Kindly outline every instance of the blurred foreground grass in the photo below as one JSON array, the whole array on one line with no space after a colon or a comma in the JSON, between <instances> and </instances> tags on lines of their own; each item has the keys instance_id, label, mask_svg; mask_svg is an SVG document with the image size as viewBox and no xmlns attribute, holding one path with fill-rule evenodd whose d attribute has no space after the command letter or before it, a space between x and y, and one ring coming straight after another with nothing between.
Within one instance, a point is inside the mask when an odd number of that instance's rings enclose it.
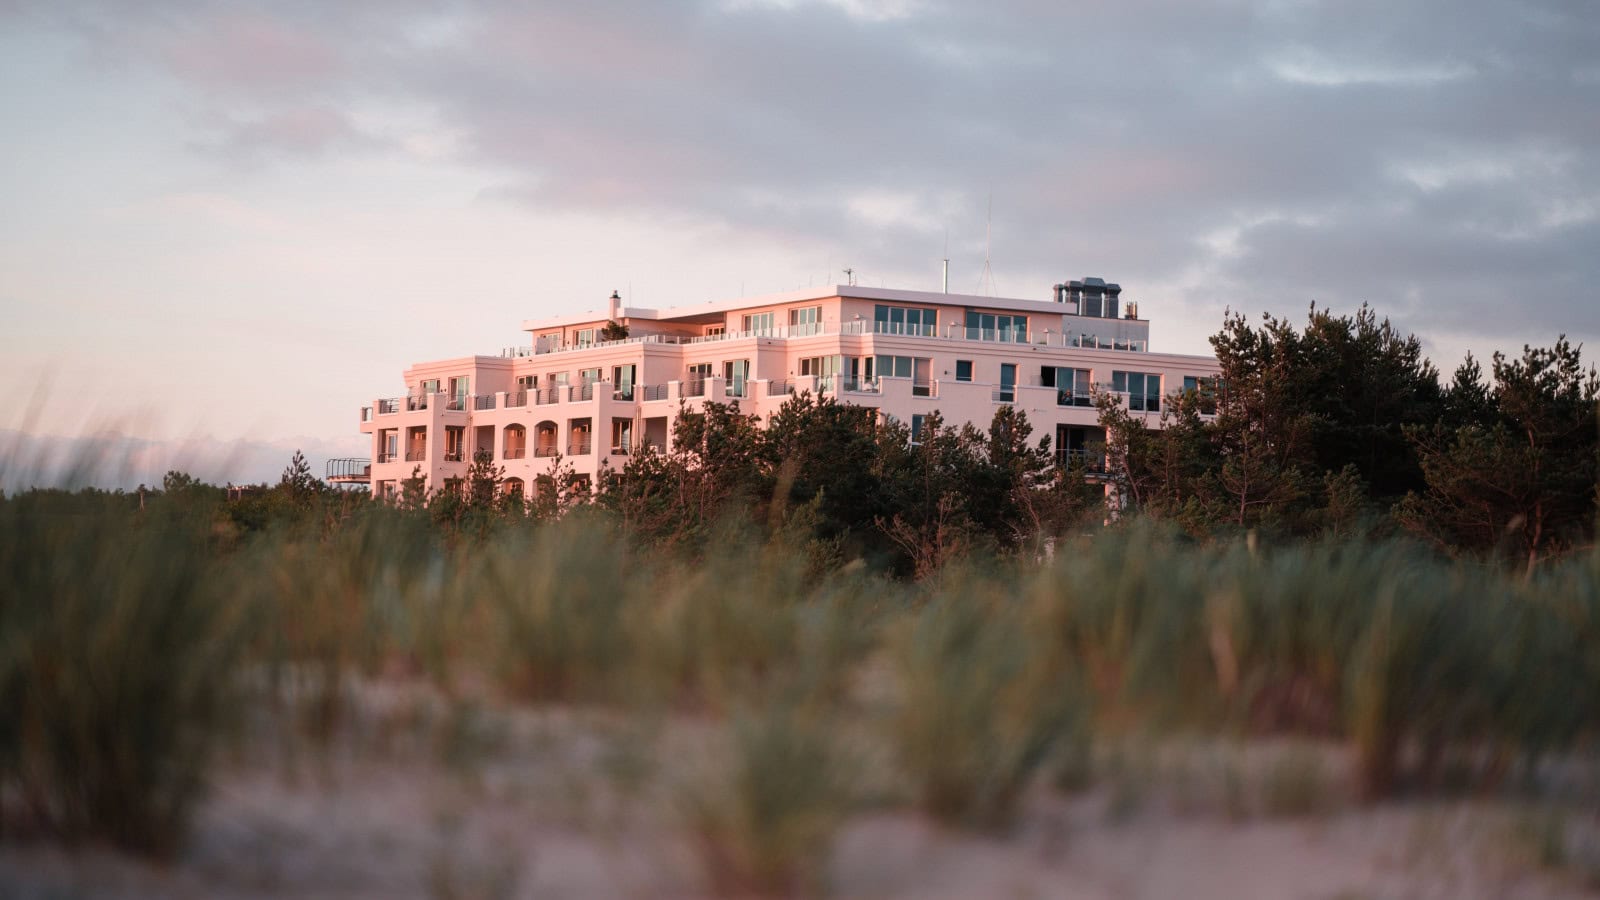
<instances>
[{"instance_id":1,"label":"blurred foreground grass","mask_svg":"<svg viewBox=\"0 0 1600 900\"><path fill-rule=\"evenodd\" d=\"M1194 737L1319 739L1348 745L1357 761L1349 801L1448 790L1512 790L1545 762L1587 748L1600 716L1600 555L1589 553L1525 575L1441 558L1412 544L1345 539L1261 548L1247 541L1198 544L1133 521L1055 546L1046 559L967 559L918 584L895 581L854 565L818 572L806 547L752 538L735 526L697 558L664 555L620 538L606 519L577 513L551 524L511 523L474 537L441 534L420 514L356 503L339 520L241 535L173 499L138 509L26 495L0 500L0 823L4 836L103 841L158 857L180 851L209 778L233 749L269 730L298 752L315 753L357 718L364 686L423 682L452 708L448 759L471 761L478 706L598 710L627 723L689 718L719 734L674 804L714 886L731 893L813 891L833 834L861 808L910 805L955 828L1006 830L1031 789L1072 790L1097 779L1117 782L1117 802L1137 806L1142 762L1106 749ZM1291 755L1269 767L1254 796L1222 777L1220 806L1301 815L1344 802L1317 758ZM606 764L636 780L649 770L632 751Z\"/></svg>"}]
</instances>

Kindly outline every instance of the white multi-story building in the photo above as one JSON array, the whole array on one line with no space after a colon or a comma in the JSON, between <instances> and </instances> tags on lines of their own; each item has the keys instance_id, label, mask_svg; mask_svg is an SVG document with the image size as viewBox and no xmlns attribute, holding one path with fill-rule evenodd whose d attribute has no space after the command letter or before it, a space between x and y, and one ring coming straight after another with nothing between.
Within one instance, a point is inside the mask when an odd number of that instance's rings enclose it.
<instances>
[{"instance_id":1,"label":"white multi-story building","mask_svg":"<svg viewBox=\"0 0 1600 900\"><path fill-rule=\"evenodd\" d=\"M1215 358L1151 352L1148 321L1120 297L1120 286L1092 278L1056 285L1049 300L1014 299L841 285L659 310L624 306L614 293L607 309L525 321L530 343L490 356L467 356L411 365L404 373L406 393L361 407L360 429L372 438L370 461L348 461L329 475L338 481L370 482L378 496L390 496L418 469L432 490L464 477L476 451L486 448L506 471L508 490L524 490L561 458L578 476L594 479L604 466L620 469L643 444L669 449L677 412L711 401L732 402L766 422L790 396L804 391L879 410L919 431L925 416L937 410L948 424L986 426L1002 403L1025 411L1037 434L1050 434L1062 461L1103 439L1090 394L1110 390L1154 427L1170 394L1205 383L1219 371Z\"/></svg>"}]
</instances>

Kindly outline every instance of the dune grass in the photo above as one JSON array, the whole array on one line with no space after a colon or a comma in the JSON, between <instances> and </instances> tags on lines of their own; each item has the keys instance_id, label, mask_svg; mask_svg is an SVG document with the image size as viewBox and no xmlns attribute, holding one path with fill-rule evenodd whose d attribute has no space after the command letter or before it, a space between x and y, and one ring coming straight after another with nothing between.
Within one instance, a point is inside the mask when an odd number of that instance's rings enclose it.
<instances>
[{"instance_id":1,"label":"dune grass","mask_svg":"<svg viewBox=\"0 0 1600 900\"><path fill-rule=\"evenodd\" d=\"M844 727L884 747L904 802L958 828L1004 829L1032 789L1090 788L1095 736L1183 734L1303 736L1353 747L1367 797L1431 789L1448 759L1455 777L1482 788L1504 784L1509 772L1593 738L1600 711L1600 554L1550 564L1532 578L1483 564L1450 561L1407 543L1349 538L1272 547L1242 541L1199 544L1136 521L1059 543L1048 559L969 560L915 585L852 565L818 573L805 543L737 529L692 558L629 543L600 515L501 525L472 537L441 532L418 514L375 506L298 527L241 536L180 505L82 507L17 497L0 500L0 811L0 828L114 842L137 852L168 854L179 848L216 759L245 711L279 707L316 740L339 731L356 682L419 680L464 703L607 708L620 714L679 715L716 723L728 737L727 766L684 817L714 881L730 891L811 891L832 834L852 811L856 764L838 745ZM1269 784L1272 812L1299 816L1340 805L1319 773L1293 760Z\"/></svg>"}]
</instances>

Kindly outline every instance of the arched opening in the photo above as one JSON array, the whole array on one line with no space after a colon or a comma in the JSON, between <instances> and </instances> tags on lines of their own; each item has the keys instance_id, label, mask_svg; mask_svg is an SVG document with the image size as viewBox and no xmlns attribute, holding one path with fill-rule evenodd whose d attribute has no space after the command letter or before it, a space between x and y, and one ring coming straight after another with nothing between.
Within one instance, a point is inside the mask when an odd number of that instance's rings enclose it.
<instances>
[{"instance_id":1,"label":"arched opening","mask_svg":"<svg viewBox=\"0 0 1600 900\"><path fill-rule=\"evenodd\" d=\"M520 424L512 424L503 429L503 459L523 459L526 454L526 428Z\"/></svg>"},{"instance_id":2,"label":"arched opening","mask_svg":"<svg viewBox=\"0 0 1600 900\"><path fill-rule=\"evenodd\" d=\"M536 426L535 445L535 457L552 457L556 455L558 450L558 427L554 421L543 421Z\"/></svg>"},{"instance_id":3,"label":"arched opening","mask_svg":"<svg viewBox=\"0 0 1600 900\"><path fill-rule=\"evenodd\" d=\"M525 488L523 480L515 477L503 479L501 485L501 489L504 496L508 499L513 499L520 502L525 498Z\"/></svg>"}]
</instances>

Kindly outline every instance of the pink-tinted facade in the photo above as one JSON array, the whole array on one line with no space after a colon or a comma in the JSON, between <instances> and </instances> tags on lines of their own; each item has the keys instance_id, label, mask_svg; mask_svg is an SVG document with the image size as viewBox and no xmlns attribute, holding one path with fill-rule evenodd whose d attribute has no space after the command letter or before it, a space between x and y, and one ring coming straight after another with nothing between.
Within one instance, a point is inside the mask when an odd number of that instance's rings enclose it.
<instances>
[{"instance_id":1,"label":"pink-tinted facade","mask_svg":"<svg viewBox=\"0 0 1600 900\"><path fill-rule=\"evenodd\" d=\"M1204 385L1218 373L1214 358L1150 352L1147 321L1114 293L1090 298L1057 285L1055 300L1009 299L843 285L661 310L624 307L614 294L605 310L523 322L530 343L490 356L467 356L412 365L404 373L406 392L361 408L360 430L372 437L369 481L378 496L392 496L419 466L431 490L464 477L477 449L490 449L513 489L526 489L559 460L593 483L604 466L619 470L643 444L668 449L677 412L710 401L731 401L766 420L792 395L805 391L880 410L915 429L936 409L947 423L987 426L998 406L1011 405L1025 412L1038 435L1050 434L1063 460L1102 439L1090 392L1112 391L1154 427L1169 396L1187 386ZM629 329L625 340L606 340L601 332L610 320Z\"/></svg>"}]
</instances>

